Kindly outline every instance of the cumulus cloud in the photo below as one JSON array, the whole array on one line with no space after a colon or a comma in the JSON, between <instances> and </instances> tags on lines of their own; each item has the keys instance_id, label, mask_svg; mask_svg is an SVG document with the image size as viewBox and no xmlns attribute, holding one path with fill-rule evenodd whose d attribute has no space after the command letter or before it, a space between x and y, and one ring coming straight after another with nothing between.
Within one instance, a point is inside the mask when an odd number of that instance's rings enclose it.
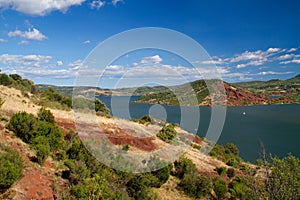
<instances>
[{"instance_id":1,"label":"cumulus cloud","mask_svg":"<svg viewBox=\"0 0 300 200\"><path fill-rule=\"evenodd\" d=\"M152 63L157 64L162 62L162 58L158 55L153 55L155 56L145 57L141 60L141 64L148 64Z\"/></svg>"},{"instance_id":2,"label":"cumulus cloud","mask_svg":"<svg viewBox=\"0 0 300 200\"><path fill-rule=\"evenodd\" d=\"M291 48L286 52L293 52L297 51L297 48Z\"/></svg>"},{"instance_id":3,"label":"cumulus cloud","mask_svg":"<svg viewBox=\"0 0 300 200\"><path fill-rule=\"evenodd\" d=\"M287 54L280 56L276 59L279 60L284 60L292 58L296 55L293 54Z\"/></svg>"},{"instance_id":4,"label":"cumulus cloud","mask_svg":"<svg viewBox=\"0 0 300 200\"><path fill-rule=\"evenodd\" d=\"M0 38L0 43L3 43L8 41L2 38Z\"/></svg>"},{"instance_id":5,"label":"cumulus cloud","mask_svg":"<svg viewBox=\"0 0 300 200\"><path fill-rule=\"evenodd\" d=\"M8 34L9 37L20 37L30 40L34 40L41 41L47 39L47 37L38 30L34 28L32 29L27 30L29 31L22 31L18 30L10 32Z\"/></svg>"},{"instance_id":6,"label":"cumulus cloud","mask_svg":"<svg viewBox=\"0 0 300 200\"><path fill-rule=\"evenodd\" d=\"M0 63L2 63L6 65L20 67L24 67L28 66L33 67L40 67L48 63L53 58L50 56L37 55L31 54L33 55L17 55L3 54L1 55L0 56Z\"/></svg>"},{"instance_id":7,"label":"cumulus cloud","mask_svg":"<svg viewBox=\"0 0 300 200\"><path fill-rule=\"evenodd\" d=\"M270 48L266 51L269 53L275 53L280 51L282 49L278 48Z\"/></svg>"},{"instance_id":8,"label":"cumulus cloud","mask_svg":"<svg viewBox=\"0 0 300 200\"><path fill-rule=\"evenodd\" d=\"M62 66L63 64L63 62L61 61L57 61L57 65L56 63L57 66Z\"/></svg>"},{"instance_id":9,"label":"cumulus cloud","mask_svg":"<svg viewBox=\"0 0 300 200\"><path fill-rule=\"evenodd\" d=\"M16 11L24 13L30 15L34 15L43 16L51 12L56 10L61 12L65 12L70 8L68 7L81 5L82 3L86 1L87 0L0 0L0 8L16 10Z\"/></svg>"},{"instance_id":10,"label":"cumulus cloud","mask_svg":"<svg viewBox=\"0 0 300 200\"><path fill-rule=\"evenodd\" d=\"M101 0L95 0L91 2L90 5L91 9L95 9L99 10L101 8L105 5L105 2Z\"/></svg>"}]
</instances>

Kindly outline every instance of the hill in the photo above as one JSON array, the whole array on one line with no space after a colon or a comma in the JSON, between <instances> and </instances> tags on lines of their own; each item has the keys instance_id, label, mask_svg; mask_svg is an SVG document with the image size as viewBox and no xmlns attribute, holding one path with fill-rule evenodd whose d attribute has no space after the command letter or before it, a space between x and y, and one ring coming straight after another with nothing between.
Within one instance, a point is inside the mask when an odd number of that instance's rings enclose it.
<instances>
[{"instance_id":1,"label":"hill","mask_svg":"<svg viewBox=\"0 0 300 200\"><path fill-rule=\"evenodd\" d=\"M275 98L271 98L261 94L245 89L241 87L237 87L232 84L227 83L219 80L199 80L193 82L181 85L169 87L169 89L165 89L157 92L150 92L141 96L137 101L142 102L154 103L170 105L190 105L190 103L184 99L180 99L180 97L187 98L188 96L193 97L194 95L197 99L197 104L191 104L194 105L209 106L213 104L214 101L216 105L227 103L225 105L234 106L249 105L272 104L293 103L297 102L288 96L286 96ZM222 94L222 91L223 86L225 90ZM210 93L207 86L207 84L210 88Z\"/></svg>"},{"instance_id":2,"label":"hill","mask_svg":"<svg viewBox=\"0 0 300 200\"><path fill-rule=\"evenodd\" d=\"M292 78L286 80L272 79L274 80L264 81L255 81L247 82L235 83L233 84L234 86L243 88L258 94L270 97L284 98L288 98L292 100L294 102L300 103L300 74Z\"/></svg>"},{"instance_id":3,"label":"hill","mask_svg":"<svg viewBox=\"0 0 300 200\"><path fill-rule=\"evenodd\" d=\"M224 146L215 145L209 155L202 154L199 150L207 148L211 142L193 135L172 124L160 124L149 116L134 121L130 121L82 112L80 116L76 116L76 127L74 121L74 116L72 111L63 107L46 107L36 104L43 95L36 95L27 90L0 85L0 191L0 199L123 199L244 199L275 199L279 196L288 199L300 197L299 185L299 160L291 155L281 160L273 157L272 165L264 160L258 165L243 162L239 155L239 151L235 145L230 143ZM119 169L127 169L132 163L123 156L117 156L106 149L100 155L107 154L116 161L105 165L93 157L83 144L92 144L84 142L95 142L99 145L103 140L103 135L118 150L125 151L125 155L131 153L142 155L160 152L160 158L152 157L148 160L140 160L137 165L151 169L154 164L160 165L173 158L174 153L182 152L182 147L187 147L184 154L160 169L137 174L118 170ZM52 105L64 104L60 93L47 89L47 101ZM199 94L205 88L202 82L198 82ZM96 117L97 128L91 123ZM84 132L75 132L79 127L83 128ZM105 105L96 102L100 107ZM100 127L103 134L98 133ZM283 179L285 184L276 184L282 182Z\"/></svg>"}]
</instances>

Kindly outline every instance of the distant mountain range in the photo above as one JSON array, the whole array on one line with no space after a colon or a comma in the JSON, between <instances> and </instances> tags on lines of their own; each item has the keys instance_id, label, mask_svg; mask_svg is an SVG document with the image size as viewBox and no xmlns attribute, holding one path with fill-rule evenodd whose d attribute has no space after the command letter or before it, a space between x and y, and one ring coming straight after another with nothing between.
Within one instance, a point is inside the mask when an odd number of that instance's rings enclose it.
<instances>
[{"instance_id":1,"label":"distant mountain range","mask_svg":"<svg viewBox=\"0 0 300 200\"><path fill-rule=\"evenodd\" d=\"M237 106L244 105L277 104L300 103L300 74L292 78L285 80L278 80L278 79L266 81L257 81L234 83L232 84L218 80L198 80L193 82L175 86L168 87L160 86L132 88L125 88L112 90L93 87L83 87L81 88L83 92L94 92L98 95L103 95L110 96L108 95L125 96L130 95L141 96L137 101L157 104L176 105L195 105L195 102L190 102L193 98L191 97L196 97L197 101L197 105L207 105L218 104L218 102L224 102L228 105ZM73 91L73 87L43 85L39 85L41 89L46 89L50 87L68 96L71 96ZM220 88L224 86L225 90L222 95Z\"/></svg>"}]
</instances>

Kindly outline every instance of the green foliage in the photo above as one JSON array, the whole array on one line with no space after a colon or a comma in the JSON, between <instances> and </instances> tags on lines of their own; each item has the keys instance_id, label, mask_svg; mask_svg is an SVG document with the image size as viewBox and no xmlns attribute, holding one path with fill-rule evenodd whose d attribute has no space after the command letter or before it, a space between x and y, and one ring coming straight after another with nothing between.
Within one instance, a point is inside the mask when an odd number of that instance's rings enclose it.
<instances>
[{"instance_id":1,"label":"green foliage","mask_svg":"<svg viewBox=\"0 0 300 200\"><path fill-rule=\"evenodd\" d=\"M0 85L8 86L12 84L13 83L13 79L11 78L7 75L2 73L1 75L0 73Z\"/></svg>"},{"instance_id":2,"label":"green foliage","mask_svg":"<svg viewBox=\"0 0 300 200\"><path fill-rule=\"evenodd\" d=\"M186 173L178 186L188 195L195 198L200 198L209 196L212 188L211 182L209 179L202 175L197 175L189 173Z\"/></svg>"},{"instance_id":3,"label":"green foliage","mask_svg":"<svg viewBox=\"0 0 300 200\"><path fill-rule=\"evenodd\" d=\"M232 143L227 143L224 147L225 149L225 153L228 154L232 154L236 156L240 155L239 154L239 150L236 145L235 145Z\"/></svg>"},{"instance_id":4,"label":"green foliage","mask_svg":"<svg viewBox=\"0 0 300 200\"><path fill-rule=\"evenodd\" d=\"M226 172L226 173L229 178L233 178L236 174L236 172L234 168L228 168Z\"/></svg>"},{"instance_id":5,"label":"green foliage","mask_svg":"<svg viewBox=\"0 0 300 200\"><path fill-rule=\"evenodd\" d=\"M219 200L220 199L225 199L226 195L228 191L228 187L226 181L223 179L216 179L213 183L213 189L215 192Z\"/></svg>"},{"instance_id":6,"label":"green foliage","mask_svg":"<svg viewBox=\"0 0 300 200\"><path fill-rule=\"evenodd\" d=\"M163 141L169 143L174 139L177 134L176 129L175 131L174 125L170 124L168 124L164 126L159 132L156 136L162 140Z\"/></svg>"},{"instance_id":7,"label":"green foliage","mask_svg":"<svg viewBox=\"0 0 300 200\"><path fill-rule=\"evenodd\" d=\"M127 144L123 146L122 150L127 151L130 149L130 146Z\"/></svg>"},{"instance_id":8,"label":"green foliage","mask_svg":"<svg viewBox=\"0 0 300 200\"><path fill-rule=\"evenodd\" d=\"M235 177L229 185L229 191L231 195L231 197L241 199L259 199L259 196L254 189L255 187L255 183L253 177L239 175Z\"/></svg>"},{"instance_id":9,"label":"green foliage","mask_svg":"<svg viewBox=\"0 0 300 200\"><path fill-rule=\"evenodd\" d=\"M237 147L232 143L227 143L224 147L217 144L214 147L209 154L211 156L215 157L220 160L226 163L227 165L235 167L238 167L242 159L239 156L239 151Z\"/></svg>"},{"instance_id":10,"label":"green foliage","mask_svg":"<svg viewBox=\"0 0 300 200\"><path fill-rule=\"evenodd\" d=\"M188 173L195 174L197 173L197 169L194 163L189 159L184 157L180 157L180 158L177 162L177 159L174 163L175 171L174 175L181 179L182 179L184 175Z\"/></svg>"},{"instance_id":11,"label":"green foliage","mask_svg":"<svg viewBox=\"0 0 300 200\"><path fill-rule=\"evenodd\" d=\"M269 178L267 180L266 185L267 195L269 199L300 199L300 171L299 158L297 158L289 154L288 156L282 159L275 157L272 158L271 171L272 169L271 174Z\"/></svg>"},{"instance_id":12,"label":"green foliage","mask_svg":"<svg viewBox=\"0 0 300 200\"><path fill-rule=\"evenodd\" d=\"M216 167L216 169L217 173L221 176L225 176L226 174L226 168L224 167Z\"/></svg>"},{"instance_id":13,"label":"green foliage","mask_svg":"<svg viewBox=\"0 0 300 200\"><path fill-rule=\"evenodd\" d=\"M22 77L20 75L16 74L10 74L9 77L16 81L22 81Z\"/></svg>"},{"instance_id":14,"label":"green foliage","mask_svg":"<svg viewBox=\"0 0 300 200\"><path fill-rule=\"evenodd\" d=\"M39 136L35 138L34 138L32 142L32 146L35 151L36 151L36 155L37 161L41 166L42 164L43 166L44 162L50 154L50 146L46 137L44 136Z\"/></svg>"},{"instance_id":15,"label":"green foliage","mask_svg":"<svg viewBox=\"0 0 300 200\"><path fill-rule=\"evenodd\" d=\"M24 142L29 143L32 138L33 137L32 132L35 128L37 121L34 115L26 113L27 112L21 112L14 114L11 118L8 125L9 130L13 131L16 135L24 141Z\"/></svg>"},{"instance_id":16,"label":"green foliage","mask_svg":"<svg viewBox=\"0 0 300 200\"><path fill-rule=\"evenodd\" d=\"M82 97L76 97L78 98L73 98L73 108L81 111L88 112L95 111L97 115L104 116L110 116L110 111L103 102L96 98L92 99L90 99Z\"/></svg>"},{"instance_id":17,"label":"green foliage","mask_svg":"<svg viewBox=\"0 0 300 200\"><path fill-rule=\"evenodd\" d=\"M72 106L72 100L70 97L66 97L62 94L56 91L51 87L50 87L46 90L44 90L40 91L38 103L39 105L44 106L60 109L70 109Z\"/></svg>"},{"instance_id":18,"label":"green foliage","mask_svg":"<svg viewBox=\"0 0 300 200\"><path fill-rule=\"evenodd\" d=\"M1 144L0 145L0 164L1 162L0 169L0 193L1 193L10 187L22 174L23 165L23 161L21 157L17 151L10 148Z\"/></svg>"},{"instance_id":19,"label":"green foliage","mask_svg":"<svg viewBox=\"0 0 300 200\"><path fill-rule=\"evenodd\" d=\"M44 107L41 107L38 112L38 114L37 112L38 118L39 120L48 122L54 124L55 122L54 117L50 110L48 110Z\"/></svg>"},{"instance_id":20,"label":"green foliage","mask_svg":"<svg viewBox=\"0 0 300 200\"><path fill-rule=\"evenodd\" d=\"M64 133L54 122L50 123L46 121L40 121L43 120L52 120L51 116L53 116L51 112L43 109L41 109L39 113L39 117L41 120L36 119L33 115L25 112L21 112L14 114L11 118L7 127L26 143L30 143L32 148L36 150L37 155L37 159L40 164L43 164L44 161L48 156L50 152L54 152L58 150L63 147L64 143L63 139Z\"/></svg>"}]
</instances>

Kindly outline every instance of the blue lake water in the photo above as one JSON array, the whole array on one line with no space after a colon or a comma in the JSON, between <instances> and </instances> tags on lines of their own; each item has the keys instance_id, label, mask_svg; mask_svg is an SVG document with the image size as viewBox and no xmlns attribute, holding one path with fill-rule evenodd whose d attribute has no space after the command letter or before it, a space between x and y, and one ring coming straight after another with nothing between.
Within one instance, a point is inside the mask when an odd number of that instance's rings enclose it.
<instances>
[{"instance_id":1,"label":"blue lake water","mask_svg":"<svg viewBox=\"0 0 300 200\"><path fill-rule=\"evenodd\" d=\"M258 106L247 106L227 107L225 123L219 139L216 143L223 145L229 142L232 142L237 145L240 150L240 155L245 161L255 162L260 156L262 142L267 152L280 157L286 156L290 152L295 156L300 157L300 105L260 105ZM165 119L169 122L174 123L180 123L181 117L181 108L177 106L154 105L145 103L137 103L132 101L138 97L113 97L112 102L110 97L104 97L102 96L98 98L103 101L112 111L113 116L127 119L134 118L139 118L148 113L156 115L155 117ZM201 138L205 136L210 122L211 114L211 107L200 107L200 117L199 128L195 130L195 128L187 126L183 127L186 131L197 133ZM185 109L194 109L185 107L183 108Z\"/></svg>"}]
</instances>

